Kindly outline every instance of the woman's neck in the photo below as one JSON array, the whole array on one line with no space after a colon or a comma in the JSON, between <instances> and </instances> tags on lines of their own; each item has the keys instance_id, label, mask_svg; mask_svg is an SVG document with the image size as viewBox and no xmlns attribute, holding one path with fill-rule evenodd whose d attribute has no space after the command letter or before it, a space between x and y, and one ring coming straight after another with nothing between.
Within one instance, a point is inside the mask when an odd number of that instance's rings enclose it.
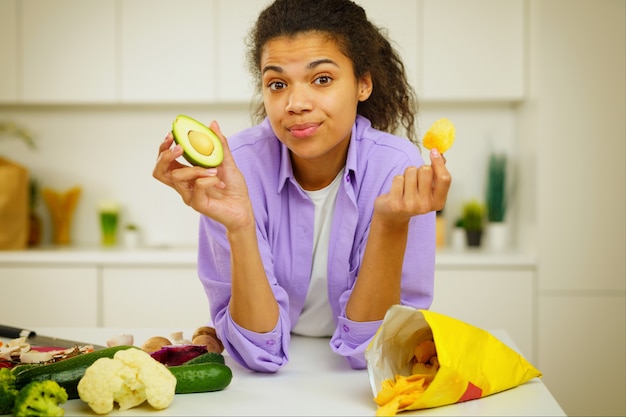
<instances>
[{"instance_id":1,"label":"woman's neck","mask_svg":"<svg viewBox=\"0 0 626 417\"><path fill-rule=\"evenodd\" d=\"M319 190L328 186L345 166L347 157L348 148L350 141L342 142L342 148L337 148L322 157L314 159L303 159L291 154L291 158L294 175L296 180L304 190L311 191Z\"/></svg>"}]
</instances>

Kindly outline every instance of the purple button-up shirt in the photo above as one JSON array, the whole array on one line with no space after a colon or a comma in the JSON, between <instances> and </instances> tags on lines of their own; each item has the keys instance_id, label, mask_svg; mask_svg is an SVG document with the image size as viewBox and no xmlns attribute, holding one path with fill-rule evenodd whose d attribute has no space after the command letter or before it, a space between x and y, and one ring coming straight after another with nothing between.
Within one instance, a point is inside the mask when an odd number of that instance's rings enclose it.
<instances>
[{"instance_id":1,"label":"purple button-up shirt","mask_svg":"<svg viewBox=\"0 0 626 417\"><path fill-rule=\"evenodd\" d=\"M200 219L198 265L199 276L208 297L213 324L229 355L246 368L263 372L275 372L288 362L290 333L302 310L309 286L312 263L314 220L314 205L295 180L288 150L274 135L269 122L265 121L230 137L229 144L236 163L245 176L256 219L258 243L266 274L280 308L280 315L275 329L266 333L256 333L243 328L234 322L229 312L231 289L230 249L223 226L204 216ZM338 193L329 244L328 263L328 299L336 320L336 329L330 341L330 349L346 358L351 366L358 369L366 367L364 352L382 321L356 322L346 318L345 309L359 272L370 228L375 198L389 192L393 176L402 174L407 166L419 166L424 163L417 147L408 140L373 129L366 118L358 116L352 130L345 171ZM429 309L433 296L435 249L435 214L431 212L411 218L402 275L401 303L417 308Z\"/></svg>"}]
</instances>

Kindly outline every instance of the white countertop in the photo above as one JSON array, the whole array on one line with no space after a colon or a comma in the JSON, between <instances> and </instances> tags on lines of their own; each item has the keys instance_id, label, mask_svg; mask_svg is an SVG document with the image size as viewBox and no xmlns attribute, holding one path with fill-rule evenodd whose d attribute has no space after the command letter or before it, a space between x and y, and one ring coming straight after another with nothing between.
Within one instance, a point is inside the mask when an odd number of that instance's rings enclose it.
<instances>
[{"instance_id":1,"label":"white countertop","mask_svg":"<svg viewBox=\"0 0 626 417\"><path fill-rule=\"evenodd\" d=\"M139 407L122 412L116 408L110 415L138 416L151 414L162 416L258 415L279 416L314 415L375 416L377 407L373 399L367 370L352 370L344 359L331 352L326 338L293 337L290 353L290 362L276 374L251 373L235 363L225 354L226 363L233 371L232 383L222 391L193 394L178 394L168 409L155 411L147 403ZM432 409L400 413L400 415L475 416L565 416L564 412L540 379L536 378L518 387L480 399ZM135 345L141 345L148 337L168 334L181 329L122 329L100 328L37 328L38 334L78 340L98 344L105 344L107 339L118 334L134 334ZM66 416L85 415L94 415L87 404L78 399L68 401L64 406ZM491 331L492 334L511 347L515 349L513 342L505 331ZM183 329L184 334L191 334L194 329Z\"/></svg>"},{"instance_id":2,"label":"white countertop","mask_svg":"<svg viewBox=\"0 0 626 417\"><path fill-rule=\"evenodd\" d=\"M157 246L155 247L141 247L132 249L120 248L80 247L45 247L14 251L0 251L0 266L6 265L35 266L58 265L94 265L98 266L115 265L150 265L195 266L197 258L197 247L177 247ZM436 259L436 266L441 267L509 267L534 268L536 260L533 254L516 251L490 252L485 249L470 249L459 251L448 249L437 250Z\"/></svg>"}]
</instances>

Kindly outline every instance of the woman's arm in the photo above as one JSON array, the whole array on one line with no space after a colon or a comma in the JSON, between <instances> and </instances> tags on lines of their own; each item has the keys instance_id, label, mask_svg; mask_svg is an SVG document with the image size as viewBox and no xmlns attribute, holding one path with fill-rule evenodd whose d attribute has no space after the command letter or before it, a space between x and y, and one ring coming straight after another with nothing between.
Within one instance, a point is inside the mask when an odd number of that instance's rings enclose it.
<instances>
[{"instance_id":1,"label":"woman's arm","mask_svg":"<svg viewBox=\"0 0 626 417\"><path fill-rule=\"evenodd\" d=\"M230 305L230 312L234 321L241 327L259 333L271 331L276 325L278 320L278 304L271 290L260 255L256 235L256 227L253 210L244 177L237 167L230 151L228 142L221 132L218 124L214 121L210 127L219 137L224 150L224 159L220 167L208 169L180 164L176 159L183 154L180 145L172 146L173 138L170 132L159 148L159 156L153 172L154 177L177 191L185 203L198 212L225 226L230 246L232 287Z\"/></svg>"},{"instance_id":2,"label":"woman's arm","mask_svg":"<svg viewBox=\"0 0 626 417\"><path fill-rule=\"evenodd\" d=\"M389 193L380 196L376 199L370 231L358 277L351 295L346 306L346 315L349 320L360 322L382 320L389 307L400 303L402 268L406 249L409 221L411 217L443 208L452 179L445 165L445 160L435 149L431 154L431 166L424 165L419 168L410 167L405 170L404 175L395 177Z\"/></svg>"}]
</instances>

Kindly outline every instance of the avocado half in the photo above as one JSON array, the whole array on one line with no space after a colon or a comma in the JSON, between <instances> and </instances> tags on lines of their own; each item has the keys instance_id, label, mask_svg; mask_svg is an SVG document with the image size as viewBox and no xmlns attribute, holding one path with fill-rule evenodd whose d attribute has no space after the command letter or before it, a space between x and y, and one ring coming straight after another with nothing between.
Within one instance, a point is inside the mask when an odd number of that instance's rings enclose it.
<instances>
[{"instance_id":1,"label":"avocado half","mask_svg":"<svg viewBox=\"0 0 626 417\"><path fill-rule=\"evenodd\" d=\"M206 168L215 167L221 164L223 160L223 148L219 138L210 128L190 117L183 115L178 115L172 123L172 131L175 142L181 146L183 150L183 156L190 164Z\"/></svg>"}]
</instances>

